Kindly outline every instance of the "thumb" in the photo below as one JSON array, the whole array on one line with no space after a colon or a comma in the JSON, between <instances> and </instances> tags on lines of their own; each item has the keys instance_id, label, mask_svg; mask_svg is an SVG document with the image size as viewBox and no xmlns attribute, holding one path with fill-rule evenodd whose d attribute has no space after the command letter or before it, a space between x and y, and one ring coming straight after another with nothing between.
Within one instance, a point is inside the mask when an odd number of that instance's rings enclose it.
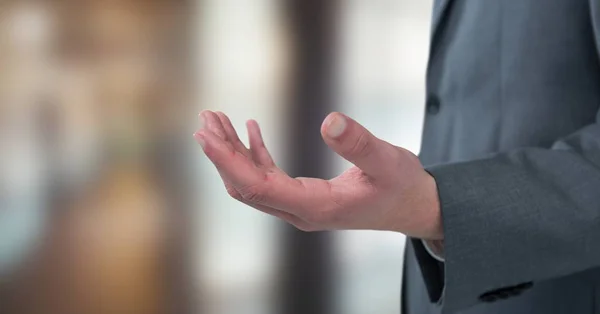
<instances>
[{"instance_id":1,"label":"thumb","mask_svg":"<svg viewBox=\"0 0 600 314\"><path fill-rule=\"evenodd\" d=\"M389 164L391 157L392 146L388 143L379 139L373 135L364 127L352 119L340 113L334 112L327 116L322 125L321 132L323 138L327 145L344 158L349 161L369 175L377 176L386 173L386 169L389 169Z\"/></svg>"}]
</instances>

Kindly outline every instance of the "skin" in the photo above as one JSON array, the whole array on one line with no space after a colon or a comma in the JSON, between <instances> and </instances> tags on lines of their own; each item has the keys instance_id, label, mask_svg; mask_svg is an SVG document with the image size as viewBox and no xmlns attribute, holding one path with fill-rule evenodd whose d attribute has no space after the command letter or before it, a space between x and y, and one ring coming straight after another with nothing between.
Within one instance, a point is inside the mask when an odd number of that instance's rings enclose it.
<instances>
[{"instance_id":1,"label":"skin","mask_svg":"<svg viewBox=\"0 0 600 314\"><path fill-rule=\"evenodd\" d=\"M331 113L322 123L321 134L326 144L338 154L355 165L331 180L299 177L293 179L276 166L264 143L258 123L253 120L247 122L250 148L246 147L240 140L228 117L222 112L203 111L200 115L201 128L193 135L207 156L215 166L224 182L227 191L231 197L256 209L281 219L304 231L363 229L401 232L409 236L437 242L444 240L437 189L434 178L425 171L418 158L408 150L395 146L372 135L369 131L352 119L340 113Z\"/></svg>"}]
</instances>

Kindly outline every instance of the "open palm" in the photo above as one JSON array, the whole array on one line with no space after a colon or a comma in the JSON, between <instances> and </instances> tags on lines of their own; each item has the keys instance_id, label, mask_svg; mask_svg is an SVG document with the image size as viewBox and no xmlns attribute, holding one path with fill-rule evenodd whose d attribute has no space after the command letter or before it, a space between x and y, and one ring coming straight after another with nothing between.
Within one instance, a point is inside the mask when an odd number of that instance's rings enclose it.
<instances>
[{"instance_id":1,"label":"open palm","mask_svg":"<svg viewBox=\"0 0 600 314\"><path fill-rule=\"evenodd\" d=\"M340 229L366 229L399 231L412 236L431 238L441 238L441 230L435 182L423 168L417 157L409 151L378 139L355 121L340 113L332 113L325 119L321 131L325 142L337 153L356 165L332 180L313 178L292 178L276 166L263 141L260 129L256 121L250 120L247 124L250 147L246 147L240 140L228 117L220 112L203 111L200 115L202 127L194 135L208 157L213 162L222 178L229 194L234 198L261 211L287 221L302 230L309 231Z\"/></svg>"}]
</instances>

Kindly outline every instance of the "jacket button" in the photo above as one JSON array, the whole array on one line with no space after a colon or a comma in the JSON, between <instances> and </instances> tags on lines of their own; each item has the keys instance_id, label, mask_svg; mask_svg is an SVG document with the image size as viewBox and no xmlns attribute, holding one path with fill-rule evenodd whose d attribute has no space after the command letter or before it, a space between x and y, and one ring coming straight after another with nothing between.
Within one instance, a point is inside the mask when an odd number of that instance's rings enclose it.
<instances>
[{"instance_id":1,"label":"jacket button","mask_svg":"<svg viewBox=\"0 0 600 314\"><path fill-rule=\"evenodd\" d=\"M497 293L496 296L499 299L507 299L511 297L516 295L517 294L513 291L501 291Z\"/></svg>"},{"instance_id":2,"label":"jacket button","mask_svg":"<svg viewBox=\"0 0 600 314\"><path fill-rule=\"evenodd\" d=\"M481 296L480 295L479 300L483 302L490 303L494 302L498 300L498 297L496 295L492 294L485 294Z\"/></svg>"},{"instance_id":3,"label":"jacket button","mask_svg":"<svg viewBox=\"0 0 600 314\"><path fill-rule=\"evenodd\" d=\"M515 286L515 288L521 291L523 291L529 289L533 286L533 282L528 282Z\"/></svg>"},{"instance_id":4,"label":"jacket button","mask_svg":"<svg viewBox=\"0 0 600 314\"><path fill-rule=\"evenodd\" d=\"M438 97L434 95L430 95L428 98L426 106L427 113L433 115L437 114L440 110L440 101Z\"/></svg>"}]
</instances>

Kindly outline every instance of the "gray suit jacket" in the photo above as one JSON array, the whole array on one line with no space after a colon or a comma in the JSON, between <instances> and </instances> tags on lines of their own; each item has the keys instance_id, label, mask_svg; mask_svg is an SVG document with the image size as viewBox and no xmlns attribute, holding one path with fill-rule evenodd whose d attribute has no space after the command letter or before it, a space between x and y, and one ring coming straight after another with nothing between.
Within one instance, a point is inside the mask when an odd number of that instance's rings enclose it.
<instances>
[{"instance_id":1,"label":"gray suit jacket","mask_svg":"<svg viewBox=\"0 0 600 314\"><path fill-rule=\"evenodd\" d=\"M407 314L446 313L504 313L583 314L600 312L600 0L437 0L435 4L432 39L427 81L428 97L422 147L420 158L438 183L445 236L445 263L438 262L427 254L419 240L409 241L406 258L403 303Z\"/></svg>"}]
</instances>

